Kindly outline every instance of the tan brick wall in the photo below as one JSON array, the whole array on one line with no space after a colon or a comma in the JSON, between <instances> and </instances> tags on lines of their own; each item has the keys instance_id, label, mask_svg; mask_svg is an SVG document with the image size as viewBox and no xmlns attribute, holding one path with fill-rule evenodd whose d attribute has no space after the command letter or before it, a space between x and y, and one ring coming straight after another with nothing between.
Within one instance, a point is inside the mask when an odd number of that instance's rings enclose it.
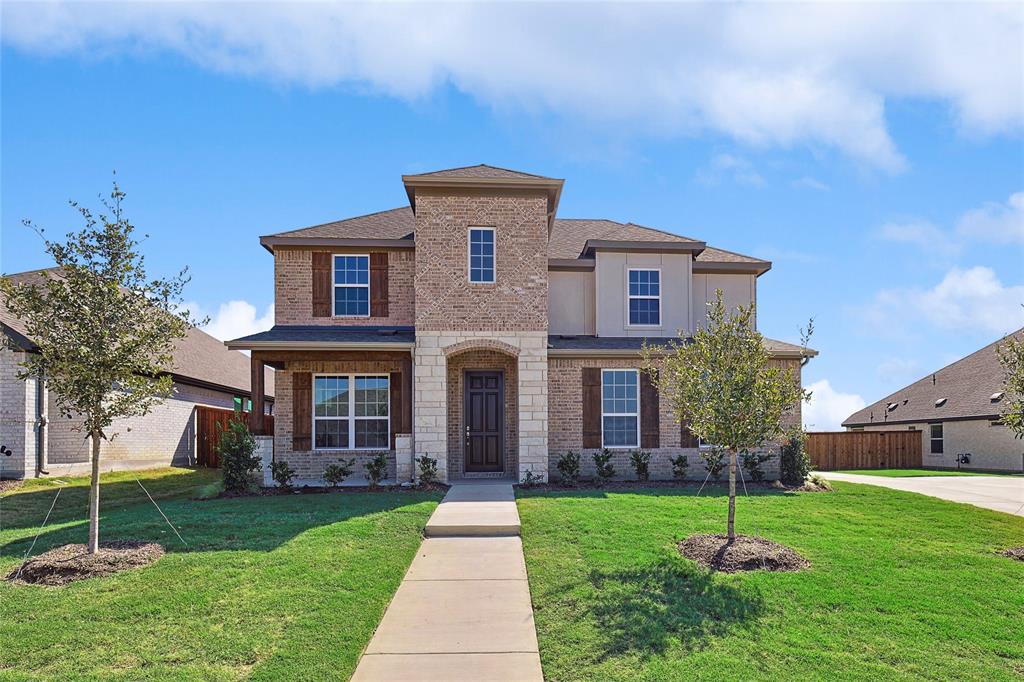
<instances>
[{"instance_id":1,"label":"tan brick wall","mask_svg":"<svg viewBox=\"0 0 1024 682\"><path fill-rule=\"evenodd\" d=\"M0 345L0 445L4 445L12 454L8 456L0 455L0 478L21 478L34 475L36 464L36 386L34 379L24 380L18 379L17 374L22 369L21 363L25 361L25 354Z\"/></svg>"},{"instance_id":2,"label":"tan brick wall","mask_svg":"<svg viewBox=\"0 0 1024 682\"><path fill-rule=\"evenodd\" d=\"M417 331L546 331L548 327L547 218L547 198L542 192L515 192L508 190L488 194L464 190L458 195L435 190L419 190L417 196L415 241L417 251L415 285ZM495 227L496 282L492 284L471 284L468 280L468 231L471 226Z\"/></svg>"},{"instance_id":3,"label":"tan brick wall","mask_svg":"<svg viewBox=\"0 0 1024 682\"><path fill-rule=\"evenodd\" d=\"M518 362L516 358L500 352L478 350L465 352L448 357L447 370L448 394L448 468L449 480L461 477L464 473L464 434L465 424L463 419L464 397L464 372L471 369L490 370L501 370L504 374L504 472L518 472Z\"/></svg>"},{"instance_id":4,"label":"tan brick wall","mask_svg":"<svg viewBox=\"0 0 1024 682\"><path fill-rule=\"evenodd\" d=\"M277 247L275 251L275 325L413 325L415 297L413 285L415 269L415 258L413 249L392 250L388 251L388 317L320 317L314 318L312 314L312 251L330 251L334 253L368 253L367 249L339 248L331 249L327 247L302 249Z\"/></svg>"},{"instance_id":5,"label":"tan brick wall","mask_svg":"<svg viewBox=\"0 0 1024 682\"><path fill-rule=\"evenodd\" d=\"M304 361L288 362L285 368L275 373L275 418L274 455L276 459L287 461L296 472L296 484L321 485L323 472L326 466L341 459L356 459L352 480L365 479L365 464L381 451L314 450L306 451L293 451L293 418L292 399L293 373L298 372L327 373L332 374L363 373L386 374L401 370L401 363L396 360L382 361ZM393 479L397 472L394 452L386 450L389 461L387 477Z\"/></svg>"},{"instance_id":6,"label":"tan brick wall","mask_svg":"<svg viewBox=\"0 0 1024 682\"><path fill-rule=\"evenodd\" d=\"M550 357L549 361L548 378L549 465L552 475L557 476L556 464L560 456L569 450L582 454L581 471L584 476L594 476L596 471L591 456L599 450L582 448L582 367L639 369L642 363L639 358L578 358ZM659 415L660 447L651 451L650 476L655 479L667 479L672 477L671 458L684 453L689 460L689 477L703 479L707 471L697 448L681 449L680 429L668 399L663 394L659 401ZM613 461L618 478L634 478L634 472L629 463L630 450L614 450ZM768 478L778 477L777 449L772 449L773 458L760 466ZM799 411L787 418L787 423L799 424ZM793 362L799 377L799 362Z\"/></svg>"}]
</instances>

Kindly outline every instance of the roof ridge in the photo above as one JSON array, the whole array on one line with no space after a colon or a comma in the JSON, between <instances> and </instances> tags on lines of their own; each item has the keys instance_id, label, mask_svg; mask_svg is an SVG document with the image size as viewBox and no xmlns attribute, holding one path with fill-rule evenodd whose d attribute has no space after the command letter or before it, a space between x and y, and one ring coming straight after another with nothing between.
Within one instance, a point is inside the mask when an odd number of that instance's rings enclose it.
<instances>
[{"instance_id":1,"label":"roof ridge","mask_svg":"<svg viewBox=\"0 0 1024 682\"><path fill-rule=\"evenodd\" d=\"M709 244L706 248L709 248L736 256L753 260L764 262L770 262L766 260L745 254L725 249L715 246Z\"/></svg>"},{"instance_id":2,"label":"roof ridge","mask_svg":"<svg viewBox=\"0 0 1024 682\"><path fill-rule=\"evenodd\" d=\"M553 179L545 176L509 168L482 163L468 165L423 172L410 175L415 176L427 176L439 173L448 173L448 172L465 170L477 168L485 168L541 179Z\"/></svg>"},{"instance_id":3,"label":"roof ridge","mask_svg":"<svg viewBox=\"0 0 1024 682\"><path fill-rule=\"evenodd\" d=\"M406 205L388 209L386 209L326 222L274 233L265 236L282 236L296 232L303 231L350 221L384 214L407 209L411 210L410 205Z\"/></svg>"},{"instance_id":4,"label":"roof ridge","mask_svg":"<svg viewBox=\"0 0 1024 682\"><path fill-rule=\"evenodd\" d=\"M659 233L684 239L695 242L701 242L702 240L695 239L685 235L673 233L660 228L655 228L640 224L631 222L625 224L631 226Z\"/></svg>"}]
</instances>

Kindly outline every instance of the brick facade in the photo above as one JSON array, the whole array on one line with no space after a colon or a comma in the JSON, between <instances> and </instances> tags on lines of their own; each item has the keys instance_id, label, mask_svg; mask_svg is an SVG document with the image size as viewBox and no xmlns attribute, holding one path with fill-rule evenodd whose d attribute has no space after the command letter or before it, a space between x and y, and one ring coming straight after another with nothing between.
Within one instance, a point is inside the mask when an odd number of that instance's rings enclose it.
<instances>
[{"instance_id":1,"label":"brick facade","mask_svg":"<svg viewBox=\"0 0 1024 682\"><path fill-rule=\"evenodd\" d=\"M415 241L417 253L415 285L416 331L546 331L548 327L547 200L543 192L519 192L481 193L464 190L458 195L434 190L420 192L417 196ZM495 227L495 250L496 282L492 284L473 284L468 281L468 231L471 226Z\"/></svg>"},{"instance_id":2,"label":"brick facade","mask_svg":"<svg viewBox=\"0 0 1024 682\"><path fill-rule=\"evenodd\" d=\"M292 248L276 247L275 252L275 325L340 325L407 326L413 324L415 299L413 284L415 269L415 255L412 249L388 250L388 317L312 317L312 252L317 251L330 251L337 254L348 253L366 254L370 250L364 249L319 247L315 248Z\"/></svg>"},{"instance_id":3,"label":"brick facade","mask_svg":"<svg viewBox=\"0 0 1024 682\"><path fill-rule=\"evenodd\" d=\"M463 420L464 402L463 384L465 371L474 369L502 371L504 376L504 472L518 472L518 363L516 357L498 351L486 350L471 350L453 355L449 354L447 363L448 401L447 425L448 429L448 480L461 477L465 474L464 466L465 424Z\"/></svg>"},{"instance_id":4,"label":"brick facade","mask_svg":"<svg viewBox=\"0 0 1024 682\"><path fill-rule=\"evenodd\" d=\"M376 451L324 450L297 451L293 449L293 377L295 372L305 372L331 374L379 374L384 375L401 370L401 363L397 360L368 361L326 360L322 361L292 361L287 363L285 368L277 371L275 375L275 415L274 458L285 461L296 471L296 485L323 485L322 476L326 466L341 459L356 459L351 481L365 480L365 464L382 451L388 454L388 478L393 480L396 476L396 460L394 451L389 449Z\"/></svg>"},{"instance_id":5,"label":"brick facade","mask_svg":"<svg viewBox=\"0 0 1024 682\"><path fill-rule=\"evenodd\" d=\"M586 449L582 447L583 414L582 367L640 369L640 358L578 358L554 357L549 359L548 382L549 410L549 467L552 475L557 476L556 464L560 456L570 450L581 454L581 475L588 478L596 475L592 456L599 449ZM659 448L651 450L650 474L652 479L672 479L671 458L685 453L689 462L688 478L703 479L707 473L698 448L682 448L680 429L668 399L662 395L659 400ZM616 471L616 479L632 478L634 473L629 461L630 450L616 449L612 461ZM778 450L773 447L766 450L773 456L760 466L767 478L776 478L778 474ZM787 428L800 424L800 407L786 417ZM800 369L799 361L782 361L793 367L799 379Z\"/></svg>"}]
</instances>

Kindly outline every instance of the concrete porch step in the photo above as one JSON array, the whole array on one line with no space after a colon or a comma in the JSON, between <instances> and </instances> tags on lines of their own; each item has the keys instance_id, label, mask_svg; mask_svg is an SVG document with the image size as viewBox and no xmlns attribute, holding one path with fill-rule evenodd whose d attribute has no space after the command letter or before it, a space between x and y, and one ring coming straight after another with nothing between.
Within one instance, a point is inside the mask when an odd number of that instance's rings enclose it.
<instances>
[{"instance_id":1,"label":"concrete porch step","mask_svg":"<svg viewBox=\"0 0 1024 682\"><path fill-rule=\"evenodd\" d=\"M428 537L504 537L520 535L521 526L511 484L484 482L464 483L460 482L452 486L426 525L424 534Z\"/></svg>"}]
</instances>

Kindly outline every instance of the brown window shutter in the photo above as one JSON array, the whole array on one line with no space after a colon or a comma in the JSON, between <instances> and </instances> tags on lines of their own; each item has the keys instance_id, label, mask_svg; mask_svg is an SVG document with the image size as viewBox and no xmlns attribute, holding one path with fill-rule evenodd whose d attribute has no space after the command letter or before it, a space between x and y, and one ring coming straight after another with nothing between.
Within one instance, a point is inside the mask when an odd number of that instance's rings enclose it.
<instances>
[{"instance_id":1,"label":"brown window shutter","mask_svg":"<svg viewBox=\"0 0 1024 682\"><path fill-rule=\"evenodd\" d=\"M370 317L388 317L388 252L375 252L369 254L370 272Z\"/></svg>"},{"instance_id":2,"label":"brown window shutter","mask_svg":"<svg viewBox=\"0 0 1024 682\"><path fill-rule=\"evenodd\" d=\"M601 369L588 367L582 369L582 399L583 417L582 448L600 448L602 432L601 416L602 412L601 405Z\"/></svg>"},{"instance_id":3,"label":"brown window shutter","mask_svg":"<svg viewBox=\"0 0 1024 682\"><path fill-rule=\"evenodd\" d=\"M695 448L699 447L699 441L696 435L690 431L688 421L684 419L680 422L681 434L681 448Z\"/></svg>"},{"instance_id":4,"label":"brown window shutter","mask_svg":"<svg viewBox=\"0 0 1024 682\"><path fill-rule=\"evenodd\" d=\"M332 289L332 254L327 252L312 252L312 317L331 317L333 312Z\"/></svg>"},{"instance_id":5,"label":"brown window shutter","mask_svg":"<svg viewBox=\"0 0 1024 682\"><path fill-rule=\"evenodd\" d=\"M656 373L653 378L647 371L640 370L640 427L641 431L640 444L642 448L660 448L659 407L659 394L655 383Z\"/></svg>"},{"instance_id":6,"label":"brown window shutter","mask_svg":"<svg viewBox=\"0 0 1024 682\"><path fill-rule=\"evenodd\" d=\"M293 437L292 450L297 451L308 451L312 449L311 434L312 425L311 421L312 395L312 374L308 372L294 372L292 376L292 389Z\"/></svg>"},{"instance_id":7,"label":"brown window shutter","mask_svg":"<svg viewBox=\"0 0 1024 682\"><path fill-rule=\"evenodd\" d=\"M389 407L389 411L391 438L391 448L395 450L396 438L397 433L406 433L404 421L403 398L403 391L404 387L401 372L391 372L389 378L390 403Z\"/></svg>"}]
</instances>

